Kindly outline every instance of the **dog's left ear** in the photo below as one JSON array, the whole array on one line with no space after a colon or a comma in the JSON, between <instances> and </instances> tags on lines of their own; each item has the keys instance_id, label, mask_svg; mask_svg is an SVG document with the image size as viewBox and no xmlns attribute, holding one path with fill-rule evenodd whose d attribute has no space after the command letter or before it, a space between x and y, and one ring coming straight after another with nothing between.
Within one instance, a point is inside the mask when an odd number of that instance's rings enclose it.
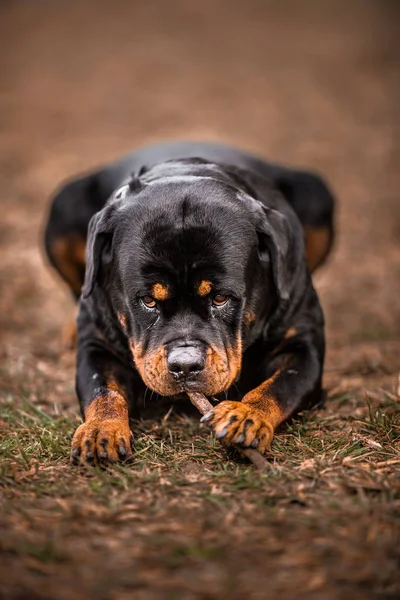
<instances>
[{"instance_id":1,"label":"dog's left ear","mask_svg":"<svg viewBox=\"0 0 400 600\"><path fill-rule=\"evenodd\" d=\"M112 216L114 212L114 206L108 205L93 216L89 224L86 248L86 266L84 283L82 289L82 298L87 298L92 292L98 279L101 262L105 260L111 261L111 250L113 231L113 221Z\"/></svg>"},{"instance_id":2,"label":"dog's left ear","mask_svg":"<svg viewBox=\"0 0 400 600\"><path fill-rule=\"evenodd\" d=\"M280 305L287 302L297 282L297 278L301 270L306 267L304 238L301 226L295 214L289 207L285 214L274 209L267 207L259 200L245 193L241 193L237 196L245 205L251 214L253 223L258 237L258 252L261 265L270 267ZM267 188L265 193L275 194L273 189Z\"/></svg>"},{"instance_id":3,"label":"dog's left ear","mask_svg":"<svg viewBox=\"0 0 400 600\"><path fill-rule=\"evenodd\" d=\"M270 263L275 286L280 303L286 303L289 299L296 282L299 270L304 262L304 245L303 236L295 219L284 215L276 210L265 207L259 203L259 207L256 228L258 239L258 249L261 263Z\"/></svg>"},{"instance_id":4,"label":"dog's left ear","mask_svg":"<svg viewBox=\"0 0 400 600\"><path fill-rule=\"evenodd\" d=\"M270 262L275 286L280 300L285 301L289 299L290 293L290 285L293 268L293 259L291 249L292 243L290 226L285 216L272 209L262 207L262 216L257 224L258 247L259 255L261 262Z\"/></svg>"}]
</instances>

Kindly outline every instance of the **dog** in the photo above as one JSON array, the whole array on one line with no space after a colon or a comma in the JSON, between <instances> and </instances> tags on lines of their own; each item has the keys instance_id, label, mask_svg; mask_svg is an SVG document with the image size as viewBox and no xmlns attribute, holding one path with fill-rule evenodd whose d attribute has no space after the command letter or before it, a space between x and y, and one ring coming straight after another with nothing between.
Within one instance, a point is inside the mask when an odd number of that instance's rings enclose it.
<instances>
[{"instance_id":1,"label":"dog","mask_svg":"<svg viewBox=\"0 0 400 600\"><path fill-rule=\"evenodd\" d=\"M334 195L318 174L271 164L244 151L218 144L189 142L170 142L139 149L114 163L67 183L54 197L45 231L45 246L49 260L79 300L76 388L84 420L73 435L71 457L73 464L104 464L132 457L132 435L128 421L147 388L162 396L179 397L191 390L218 397L219 403L202 419L226 446L253 447L265 453L278 426L296 412L319 404L323 398L322 377L325 350L324 317L310 274L325 261L334 240Z\"/></svg>"}]
</instances>

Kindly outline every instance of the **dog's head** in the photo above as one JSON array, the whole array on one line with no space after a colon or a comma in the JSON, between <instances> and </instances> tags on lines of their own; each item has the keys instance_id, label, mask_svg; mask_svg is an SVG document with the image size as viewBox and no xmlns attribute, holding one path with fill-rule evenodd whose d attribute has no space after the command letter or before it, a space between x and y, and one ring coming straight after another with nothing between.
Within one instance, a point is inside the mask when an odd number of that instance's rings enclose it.
<instances>
[{"instance_id":1,"label":"dog's head","mask_svg":"<svg viewBox=\"0 0 400 600\"><path fill-rule=\"evenodd\" d=\"M249 194L249 190L235 172L200 160L166 162L143 173L118 190L103 209L93 217L89 227L86 274L82 297L88 297L96 285L106 292L113 311L128 340L134 363L146 385L162 395L172 395L191 390L211 395L227 390L238 377L241 369L243 347L249 343L251 331L259 329L275 308L288 300L297 264L295 237L288 219L275 210L265 208Z\"/></svg>"}]
</instances>

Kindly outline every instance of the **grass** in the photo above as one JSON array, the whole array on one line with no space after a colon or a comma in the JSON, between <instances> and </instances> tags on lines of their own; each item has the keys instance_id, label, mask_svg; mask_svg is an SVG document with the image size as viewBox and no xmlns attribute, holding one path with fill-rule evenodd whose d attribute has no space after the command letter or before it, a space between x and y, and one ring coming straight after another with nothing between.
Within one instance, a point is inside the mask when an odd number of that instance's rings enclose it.
<instances>
[{"instance_id":1,"label":"grass","mask_svg":"<svg viewBox=\"0 0 400 600\"><path fill-rule=\"evenodd\" d=\"M389 389L331 395L324 409L305 413L283 426L271 445L268 471L262 475L241 459L226 452L196 419L180 416L165 420L134 422L135 452L132 463L116 465L106 470L73 468L68 461L71 436L79 421L75 413L29 400L33 397L45 397L46 390L28 388L6 395L0 403L0 495L3 513L0 519L0 575L4 575L5 589L18 590L23 597L40 588L42 576L54 582L75 574L86 594L107 598L118 591L152 589L153 597L173 598L197 591L207 597L238 597L244 595L251 580L254 589L266 589L268 577L284 568L289 574L286 583L274 575L276 593L294 593L291 582L303 585L308 598L317 597L323 583L331 589L333 598L345 597L355 584L367 598L370 591L389 594L397 584L396 568L400 538L400 415L398 400ZM155 569L163 588L150 577ZM17 559L19 575L17 581L12 572ZM52 597L63 597L56 587ZM363 570L356 566L362 556Z\"/></svg>"},{"instance_id":2,"label":"grass","mask_svg":"<svg viewBox=\"0 0 400 600\"><path fill-rule=\"evenodd\" d=\"M88 488L95 495L114 487L123 490L138 482L190 485L199 482L219 482L230 490L255 489L277 479L289 483L295 480L312 479L320 485L330 481L335 473L345 476L349 468L353 469L360 465L368 465L369 472L379 472L384 464L399 457L400 439L400 412L393 396L382 390L381 401L365 398L360 416L350 416L345 419L335 413L335 403L339 408L345 403L359 405L359 398L351 398L347 395L329 399L329 410L314 411L303 414L286 424L274 439L269 457L270 467L266 474L259 475L246 463L232 460L206 429L201 428L195 420L183 416L167 422L140 422L133 425L136 435L134 460L128 465L119 465L107 470L96 469L82 470L73 469L68 463L71 436L78 423L77 418L46 412L24 399L19 403L9 396L0 407L0 482L4 487L32 485L37 491L46 490L46 481L52 480L57 469L68 471L67 478L76 473L84 473Z\"/></svg>"}]
</instances>

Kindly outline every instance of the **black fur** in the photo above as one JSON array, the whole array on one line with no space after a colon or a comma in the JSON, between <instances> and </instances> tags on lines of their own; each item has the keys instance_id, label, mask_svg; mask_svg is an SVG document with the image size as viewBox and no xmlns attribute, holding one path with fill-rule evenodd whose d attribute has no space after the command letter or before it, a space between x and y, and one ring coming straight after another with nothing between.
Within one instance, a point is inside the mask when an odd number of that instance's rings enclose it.
<instances>
[{"instance_id":1,"label":"black fur","mask_svg":"<svg viewBox=\"0 0 400 600\"><path fill-rule=\"evenodd\" d=\"M290 363L274 393L286 416L321 400L321 381L325 347L323 314L312 282L305 255L304 228L325 228L329 239L322 261L329 250L333 234L333 197L325 183L317 175L270 164L243 152L225 146L197 143L171 143L139 150L115 164L66 185L54 199L46 231L46 247L51 261L67 280L52 251L55 240L77 233L87 239L86 266L78 322L77 392L84 413L100 389L106 388L110 372L125 391L131 407L144 396L145 382L132 357L132 342L146 357L160 348L172 349L183 344L201 349L205 356L207 348L214 347L226 352L241 340L242 369L231 389L213 389L211 393L227 393L229 399L239 399ZM168 373L168 384L152 387L158 393L178 394L188 389L203 391L212 389L206 373L178 381ZM143 302L158 282L168 290L168 297L149 308ZM202 281L212 282L212 291L203 296L195 292ZM213 297L228 296L228 302L222 307L213 306Z\"/></svg>"}]
</instances>

